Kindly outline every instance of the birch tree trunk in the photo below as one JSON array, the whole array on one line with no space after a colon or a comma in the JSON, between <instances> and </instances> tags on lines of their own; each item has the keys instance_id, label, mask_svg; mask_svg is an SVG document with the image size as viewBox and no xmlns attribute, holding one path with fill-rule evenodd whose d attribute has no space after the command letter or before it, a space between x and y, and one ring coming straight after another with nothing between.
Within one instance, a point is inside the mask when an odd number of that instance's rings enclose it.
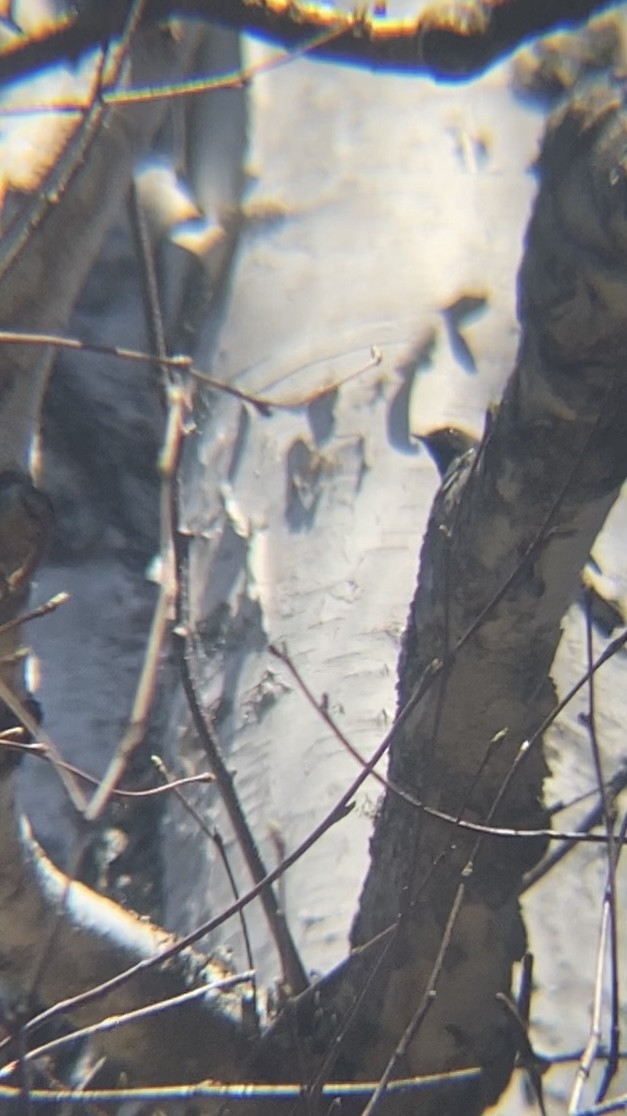
<instances>
[{"instance_id":1,"label":"birch tree trunk","mask_svg":"<svg viewBox=\"0 0 627 1116\"><path fill-rule=\"evenodd\" d=\"M259 1043L253 1042L232 998L213 996L203 1009L174 1017L173 1030L138 1031L132 1044L101 1037L101 1046L136 1081L213 1077L296 1081L317 1089L317 1077L365 1081L390 1071L402 1077L479 1066L481 1078L428 1093L383 1096L377 1110L392 1113L479 1113L498 1096L510 1076L518 1041L501 1002L511 994L512 967L525 948L518 899L523 874L543 854L545 837L494 835L480 826L544 829L542 728L555 700L549 674L564 612L575 595L581 568L627 473L624 437L626 394L622 378L627 335L623 312L627 231L623 207L627 121L620 88L609 84L582 91L554 118L540 160L540 190L528 235L518 292L522 335L517 363L498 410L489 418L481 445L448 473L433 506L399 670L399 716L390 737L389 784L376 822L368 871L352 933L352 951L341 966L284 1008ZM62 937L52 981L37 989L47 1003L59 997L61 986L80 992L122 966L144 960L162 943L157 929L135 939L132 922L108 907L106 935L96 913L79 932L70 908L92 899L76 886L64 893L63 883L17 825L7 764L5 779L2 945L11 997L19 995L33 970L38 926L57 918ZM214 598L225 547L212 552L200 539L192 563L197 622ZM149 998L207 980L194 957L159 972ZM226 486L222 492L227 541L244 572L249 535ZM302 529L311 510L304 481L316 485L316 468L301 461L293 465L300 499L288 506ZM238 595L244 631L256 649L266 636L248 592ZM13 926L32 943L15 964ZM251 1102L249 1111L276 1111L279 1100ZM64 934L79 947L88 971L76 967L76 948L65 949ZM136 1003L131 984L128 998L110 1000L107 1011ZM32 544L13 563L30 571ZM198 495L188 497L186 526L192 523ZM343 1102L343 1111L362 1111L364 1100ZM221 1101L206 1101L203 1111L219 1111ZM202 1035L204 1018L217 1028ZM62 324L56 306L50 325ZM163 1043L173 1058L160 1058Z\"/></svg>"},{"instance_id":2,"label":"birch tree trunk","mask_svg":"<svg viewBox=\"0 0 627 1116\"><path fill-rule=\"evenodd\" d=\"M380 940L365 968L371 979L338 1059L344 1073L382 1075L396 1051L395 1072L409 1076L480 1064L483 1078L447 1098L440 1092L426 1101L391 1098L380 1107L384 1112L480 1112L499 1095L511 1072L518 1040L499 997L510 996L512 967L525 950L525 934L517 901L524 874L544 852L545 840L532 834L548 824L542 805L545 771L541 732L557 700L549 677L565 611L577 593L579 573L626 475L624 354L626 342L623 257L626 232L622 162L627 122L619 88L603 84L581 91L550 123L539 163L540 191L528 232L519 282L519 307L523 331L516 365L498 410L490 417L479 449L462 457L447 475L437 496L422 551L418 589L412 606L399 673L399 721L390 746L390 782L375 827L370 864L352 934L353 949ZM330 1010L354 1001L367 978L355 953L356 984L349 960L339 983L330 981ZM490 836L481 825L527 831L527 837ZM424 1019L418 1019L432 989L436 996ZM455 820L479 827L464 831Z\"/></svg>"}]
</instances>

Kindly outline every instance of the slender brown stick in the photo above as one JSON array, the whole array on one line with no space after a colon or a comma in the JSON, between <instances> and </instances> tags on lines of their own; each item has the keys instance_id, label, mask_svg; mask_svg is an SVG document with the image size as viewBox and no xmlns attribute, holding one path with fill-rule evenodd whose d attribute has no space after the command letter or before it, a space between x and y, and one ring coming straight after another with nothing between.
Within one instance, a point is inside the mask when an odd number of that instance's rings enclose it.
<instances>
[{"instance_id":1,"label":"slender brown stick","mask_svg":"<svg viewBox=\"0 0 627 1116\"><path fill-rule=\"evenodd\" d=\"M51 755L49 746L43 742L24 743L18 740L11 739L6 733L0 733L0 748L8 748L18 751L23 754L40 758L66 771L94 787L99 787L101 780L78 767L64 760L55 758ZM209 772L202 772L195 775L166 782L162 785L141 790L132 790L116 788L111 792L114 796L131 799L142 799L160 796L171 791L176 792L182 787L194 785L211 783L215 782L215 776ZM18 730L8 730L9 733Z\"/></svg>"},{"instance_id":2,"label":"slender brown stick","mask_svg":"<svg viewBox=\"0 0 627 1116\"><path fill-rule=\"evenodd\" d=\"M173 1101L207 1101L246 1102L255 1097L268 1102L302 1098L302 1088L292 1083L263 1084L259 1083L227 1084L203 1081L190 1085L176 1085L164 1087L68 1090L60 1089L46 1091L35 1089L31 1091L32 1100L39 1105L63 1104L80 1107L95 1103L116 1104L126 1101L149 1105ZM466 1085L479 1077L481 1072L477 1067L395 1080L388 1085L388 1092L394 1094L427 1092L451 1085ZM324 1085L321 1092L324 1097L364 1098L370 1095L376 1087L376 1082L364 1081L359 1083L333 1082ZM20 1099L20 1090L9 1086L0 1086L0 1101Z\"/></svg>"},{"instance_id":3,"label":"slender brown stick","mask_svg":"<svg viewBox=\"0 0 627 1116\"><path fill-rule=\"evenodd\" d=\"M616 871L618 856L615 831L616 809L608 795L603 773L603 767L596 726L595 678L591 672L588 684L588 729L607 839L606 855L607 863L606 901L609 909L609 953L611 1000L610 1049L602 1081L596 1099L598 1103L604 1099L610 1084L618 1069L618 1053L620 1038L620 1024L619 1020L620 1006L618 927L618 907L616 883ZM586 644L587 666L589 672L593 661L593 630L590 600L587 596L585 613L586 625Z\"/></svg>"},{"instance_id":4,"label":"slender brown stick","mask_svg":"<svg viewBox=\"0 0 627 1116\"><path fill-rule=\"evenodd\" d=\"M432 806L427 805L393 781L371 767L371 760L367 760L346 736L329 711L328 703L317 700L285 647L270 644L267 650L287 668L307 700L325 722L341 744L367 772L368 776L412 807L453 827L475 833L507 839L534 840L540 837L553 841L564 841L563 848L556 850L556 859L560 859L571 849L581 843L606 844L606 836L589 832L603 819L598 806L585 817L578 828L570 831L551 828L539 828L527 829L487 825L449 814ZM586 672L560 702L556 704L542 725L542 733L546 730L573 699L588 680L589 672ZM592 673L596 671L627 644L627 628L603 654L592 667ZM615 795L627 784L627 770L618 773L608 784ZM481 770L483 770L500 738L488 742ZM524 878L525 889L535 882L534 872L528 872ZM536 743L537 734L534 734L531 742Z\"/></svg>"},{"instance_id":5,"label":"slender brown stick","mask_svg":"<svg viewBox=\"0 0 627 1116\"><path fill-rule=\"evenodd\" d=\"M232 777L223 759L219 743L213 726L201 707L197 685L198 641L191 633L187 602L188 562L187 558L188 540L178 533L176 542L177 574L180 587L179 598L179 613L174 645L177 651L180 676L196 732L214 773L220 793L244 857L254 881L258 885L268 878L268 873L241 806ZM309 981L288 927L284 911L280 908L272 887L266 884L259 894L279 953L285 981L293 994L298 994L308 987Z\"/></svg>"},{"instance_id":6,"label":"slender brown stick","mask_svg":"<svg viewBox=\"0 0 627 1116\"><path fill-rule=\"evenodd\" d=\"M98 788L90 801L85 814L86 820L93 821L101 815L112 792L125 771L131 756L143 742L155 693L162 651L167 638L176 596L176 582L173 564L173 528L171 512L171 488L180 457L185 429L184 416L187 403L186 394L178 383L170 384L165 338L155 266L151 247L135 194L132 208L137 252L142 273L146 315L149 335L156 354L155 362L161 374L164 397L167 402L166 424L161 454L160 533L161 574L158 595L128 726Z\"/></svg>"},{"instance_id":7,"label":"slender brown stick","mask_svg":"<svg viewBox=\"0 0 627 1116\"><path fill-rule=\"evenodd\" d=\"M18 1065L34 1061L39 1058L47 1057L87 1037L95 1035L154 1016L160 1012L180 1007L217 991L226 991L245 983L251 983L254 979L254 971L250 970L216 981L211 982L180 994L116 1015L107 1017L93 1024L88 1025L49 1041L21 1056L17 1061ZM0 1079L10 1076L14 1072L15 1063L9 1063L0 1069Z\"/></svg>"},{"instance_id":8,"label":"slender brown stick","mask_svg":"<svg viewBox=\"0 0 627 1116\"><path fill-rule=\"evenodd\" d=\"M93 1002L121 986L140 973L164 963L218 928L260 895L267 884L272 884L290 867L305 855L333 825L342 820L350 810L356 793L388 750L396 734L403 728L422 694L427 692L431 679L437 675L438 666L427 673L372 756L333 807L303 841L274 869L262 880L218 915L202 924L175 944L132 966L94 988L56 1004L41 1013L25 1026L30 1030L64 1012L77 1009L85 1004ZM541 737L552 720L585 682L585 678L578 682L545 720L530 740L525 743L501 789L494 807L490 812L490 820L525 754ZM594 665L597 670L627 643L627 629L607 646ZM460 645L474 634L477 620L460 640ZM485 608L480 615L484 619ZM584 835L588 839L595 835Z\"/></svg>"},{"instance_id":9,"label":"slender brown stick","mask_svg":"<svg viewBox=\"0 0 627 1116\"><path fill-rule=\"evenodd\" d=\"M230 863L223 839L216 828L212 829L207 825L204 819L177 786L183 784L185 780L172 781L171 776L160 757L151 756L152 761L160 775L165 781L165 786L173 787L175 795L182 807L193 819L198 828L214 845L222 863L235 899L239 899L239 891L233 870ZM251 943L244 911L240 911L239 916L247 961L251 971L255 968ZM253 979L253 988L256 996L256 987ZM210 778L215 781L215 774Z\"/></svg>"},{"instance_id":10,"label":"slender brown stick","mask_svg":"<svg viewBox=\"0 0 627 1116\"><path fill-rule=\"evenodd\" d=\"M451 908L437 954L426 984L425 990L414 1014L406 1028L385 1069L378 1086L361 1116L373 1116L386 1092L397 1064L405 1054L420 1028L436 996L436 987L451 940L454 928L461 909L465 894L466 880L465 875L459 885ZM470 861L464 871L469 876L473 869Z\"/></svg>"}]
</instances>

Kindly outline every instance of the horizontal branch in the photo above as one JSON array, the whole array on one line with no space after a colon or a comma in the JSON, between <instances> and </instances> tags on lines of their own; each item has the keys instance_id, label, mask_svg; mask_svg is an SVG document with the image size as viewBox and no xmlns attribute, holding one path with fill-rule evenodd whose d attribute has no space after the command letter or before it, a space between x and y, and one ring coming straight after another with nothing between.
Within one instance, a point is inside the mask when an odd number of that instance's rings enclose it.
<instances>
[{"instance_id":1,"label":"horizontal branch","mask_svg":"<svg viewBox=\"0 0 627 1116\"><path fill-rule=\"evenodd\" d=\"M353 12L345 13L313 3L295 3L284 0L148 0L144 6L144 20L154 22L181 15L212 20L234 29L250 32L290 50L305 51L318 59L378 70L425 75L446 81L469 80L528 40L560 27L578 24L609 6L612 0L555 0L550 4L543 0L477 0L472 4L463 2L426 12L412 20L388 19L385 14L368 14L358 4ZM108 38L115 38L122 27L126 4L118 2L105 5L87 5L56 29L40 37L18 41L0 53L0 84L33 73L57 62L73 62Z\"/></svg>"},{"instance_id":2,"label":"horizontal branch","mask_svg":"<svg viewBox=\"0 0 627 1116\"><path fill-rule=\"evenodd\" d=\"M270 1085L247 1083L240 1085L210 1084L204 1081L199 1084L149 1088L85 1089L80 1091L61 1089L47 1091L35 1089L31 1090L29 1096L33 1104L44 1106L62 1103L78 1108L99 1104L130 1103L156 1104L171 1101L203 1102L265 1100L276 1103L282 1101L297 1101L302 1098L302 1086L282 1083ZM416 1078L397 1079L388 1086L388 1093L410 1095L423 1091L437 1091L441 1086L462 1085L477 1077L481 1071L472 1069ZM361 1082L357 1084L330 1082L322 1087L321 1095L326 1098L356 1098L367 1099L377 1088L377 1082ZM19 1100L23 1095L20 1089L0 1085L0 1100Z\"/></svg>"}]
</instances>

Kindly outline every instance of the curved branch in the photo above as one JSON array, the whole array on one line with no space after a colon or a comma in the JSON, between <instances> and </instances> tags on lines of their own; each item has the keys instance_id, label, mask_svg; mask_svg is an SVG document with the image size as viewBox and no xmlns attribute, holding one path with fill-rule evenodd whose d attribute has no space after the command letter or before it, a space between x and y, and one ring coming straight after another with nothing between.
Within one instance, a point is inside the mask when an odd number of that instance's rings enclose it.
<instances>
[{"instance_id":1,"label":"curved branch","mask_svg":"<svg viewBox=\"0 0 627 1116\"><path fill-rule=\"evenodd\" d=\"M0 864L0 961L3 972L3 1002L7 1008L23 1005L34 976L38 972L36 994L39 1004L59 1004L87 988L105 981L127 967L160 952L173 938L157 927L133 915L79 883L69 880L51 864L16 811L12 771L0 774L0 836L3 855ZM154 1084L201 1078L207 1065L215 1066L216 1076L236 1081L239 1067L249 1048L241 1017L241 999L236 992L215 991L171 1011L159 1012L98 1034L98 1047L135 1081ZM189 950L162 966L150 968L94 1005L87 1005L71 1017L81 1026L97 1023L107 1015L118 1015L224 979L230 975L224 968ZM50 940L54 941L51 963L41 964L42 952Z\"/></svg>"},{"instance_id":2,"label":"curved branch","mask_svg":"<svg viewBox=\"0 0 627 1116\"><path fill-rule=\"evenodd\" d=\"M430 76L438 80L457 81L470 80L532 38L560 27L576 25L610 6L611 0L555 0L550 5L544 0L476 0L471 4L459 0L446 8L427 11L415 19L395 20L379 14L369 15L358 4L353 12L343 13L311 3L295 3L284 0L146 0L144 20L157 23L177 14L216 21L232 28L248 31L291 50L305 50L318 59L379 70ZM74 61L110 37L118 35L126 4L117 2L106 5L92 4L82 7L73 19L65 20L62 26L35 39L20 40L0 53L0 84L62 61Z\"/></svg>"}]
</instances>

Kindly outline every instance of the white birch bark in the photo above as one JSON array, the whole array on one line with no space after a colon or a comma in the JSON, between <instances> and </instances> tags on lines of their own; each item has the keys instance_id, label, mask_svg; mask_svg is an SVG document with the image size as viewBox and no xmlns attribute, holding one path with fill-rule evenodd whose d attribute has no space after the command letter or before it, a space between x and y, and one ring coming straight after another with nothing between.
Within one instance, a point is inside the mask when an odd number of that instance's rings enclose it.
<instances>
[{"instance_id":1,"label":"white birch bark","mask_svg":"<svg viewBox=\"0 0 627 1116\"><path fill-rule=\"evenodd\" d=\"M318 626L323 630L322 647L336 649L340 620L354 618L360 605L355 644L364 633L364 613L372 603L361 588L365 549L373 549L366 562L373 565L363 585L376 583L385 600L382 612L389 617L387 595L390 580L396 581L397 558L410 582L414 556L402 554L403 546L393 542L394 575L390 578L391 556L382 548L396 530L393 519L380 523L373 547L372 512L366 501L369 467L383 468L385 441L382 430L365 438L358 422L370 404L382 418L387 409L381 399L368 400L369 387L342 387L334 407L316 415L275 417L270 435L263 431L261 421L236 406L214 401L199 455L209 475L206 487L188 464L189 488L186 503L186 526L199 535L194 554L194 618L204 626L208 656L206 702L222 700L220 727L229 762L236 764L244 804L270 861L278 832L288 851L319 814L322 795L337 796L353 769L349 760L343 769L335 754L336 744L325 735L312 714L305 738L302 708L281 673L270 675L263 650L268 633L274 638L287 634L298 663L312 669L308 679L317 691L329 693L333 708L340 716L354 670L359 670L359 690L363 691L364 668L373 710L368 709L359 693L361 723L349 735L360 746L360 727L370 747L381 734L383 725L376 723L374 711L380 707L379 674L391 670L379 664L388 654L389 632L377 613L378 637L367 622L368 653L345 657L343 652L328 655L324 668L314 661L312 636ZM601 128L601 159L608 159L593 190L592 213L577 214L574 222L568 217L566 275L582 275L573 301L560 306L569 324L564 336L567 343L583 319L587 326L584 336L576 334L576 358L588 337L610 340L609 353L592 350L589 361L572 381L560 372L553 349L548 364L544 358L547 346L563 340L559 322L553 321L548 337L534 332L534 321L546 319L544 306L524 303L526 333L515 375L478 467L449 487L435 514L454 518L450 555L433 519L433 554L426 543L423 583L441 575L442 567L450 563L456 588L467 580L465 569L471 561L478 574L473 580L477 600L461 593L453 596L446 641L454 641L510 569L511 549L518 551L534 534L554 496L587 428L590 399L602 394L610 360L623 344L615 299L622 291L620 280L607 262L588 271L589 257L568 242L574 224L578 231L590 229L590 243L598 249L602 239L594 217L609 197L611 249L617 253L623 228L612 207L618 196L620 161L613 163L604 146L608 133ZM520 585L500 604L498 614L478 633L472 655L459 655L447 683L448 698L440 727L431 781L438 784L438 803L455 814L464 781L472 780L483 746L495 731L506 726L510 732L496 762L488 768L488 780L473 789L472 810L477 818L484 817L509 758L507 749L538 722L547 707L548 695L543 686L557 641L562 613L571 598L581 563L616 493L623 466L612 453L611 423L605 430L604 448L586 474L591 485L569 493L559 512L558 530L550 534L529 580L522 573ZM316 377L328 347L310 348L323 320L338 342L343 359L334 363L333 373L352 371L352 356L366 357L370 341L382 343L388 375L394 357L406 353L419 330L412 312L412 303L433 294L431 260L421 261L422 275L411 278L422 245L416 232L416 249L406 250L407 227L392 246L398 258L380 286L373 287L366 265L372 254L372 241L363 246L363 263L359 244L342 242L342 234L361 203L338 172L327 203L336 216L328 231L329 241L322 254L329 283L311 291L310 257L315 239L303 249L302 233L308 206L314 206L318 187L315 148L299 122L303 150L309 157L302 162L298 201L304 212L288 210L285 224L264 240L264 250L245 244L245 264L253 269L272 262L273 249L282 244L275 261L289 259L288 276L297 287L307 279L309 300L298 305L298 338L307 337L306 353ZM445 975L438 1004L407 1058L411 1071L461 1061L471 1063L502 1052L503 1059L478 1101L466 1098L464 1112L481 1105L491 1090L496 1090L506 1074L509 1038L491 1012L493 991L509 988L510 965L521 949L520 924L513 894L520 867L515 858L499 876L479 868L469 888L471 897L460 918L458 961ZM396 954L366 1013L367 1039L349 1043L341 1069L363 1077L381 1070L412 1010L424 979L426 950L437 948L449 902L447 895L456 886L458 870L465 856L460 847L455 867L445 885L420 894L420 903L435 900L436 915L430 906L426 940L413 936L413 914L403 929L411 928L404 957ZM327 969L330 957L342 954L348 902L339 911L336 926L319 924L338 889L352 894L357 884L354 857L343 859L328 852L288 878L288 902L303 909L303 895L307 901L298 936L314 964ZM236 326L239 309L251 318L251 302L236 288L212 371L233 378L248 364L259 363L240 383L266 391L274 336L284 328L289 304L289 280L286 299L280 304L266 282L266 299L257 290L249 335L245 337ZM402 855L390 857L387 834L376 839L383 856L384 888L376 880L377 865L372 866L354 936L355 943L364 940L395 917L401 903L398 892L408 878L397 868L405 861L406 842L413 837L414 813L401 807L397 841ZM468 284L475 289L483 270L475 264L476 243L465 262L466 274L444 233L432 250L444 256L436 299L442 306ZM402 688L407 694L420 670L422 654L427 661L442 652L442 607L436 596L434 612L417 602L415 614L420 626L420 647L405 660L411 675L403 679ZM334 154L341 154L344 126L351 137L357 129L376 131L367 95L359 105L359 83L337 81L340 98L349 93L355 115L334 135ZM330 1011L341 1011L364 973L357 959L322 987L323 1006ZM544 770L540 759L524 783L522 799L509 801L507 820L536 822L539 812L537 802ZM424 732L420 718L430 716L428 707L395 750L393 768L415 793L425 796L421 772L416 776L410 748L414 738ZM261 1054L255 1069L262 1075L288 1077L294 1055L285 1053L280 1027ZM374 167L368 166L374 207L364 206L364 216L384 216L388 200L383 153ZM388 405L388 436L413 448L406 431L396 424L405 402L385 383L377 385ZM223 1062L203 1064L203 1072L231 1076L242 1053L242 1035L233 1031L234 1045ZM313 1072L319 1056L317 1036L306 1033L306 1026L299 1045L299 1072ZM390 468L392 494L402 490L406 507L414 507L410 470ZM171 908L180 920L195 923L202 912L202 901L193 895L186 913L173 886ZM307 762L322 760L329 777L328 788L315 787L309 802ZM265 928L259 924L257 956L263 972L270 973L275 965ZM543 293L555 279L553 264L548 269L548 280L531 252L526 268L535 270L533 289ZM453 122L452 129L465 159L475 160L479 150L466 130ZM550 458L556 468L541 470L542 488L527 455L532 446L537 452L536 462ZM539 634L530 622L530 600L542 597L544 607ZM337 93L331 75L327 82L315 80L317 94L332 104ZM274 769L274 750L280 750L290 775L280 787ZM450 839L428 825L422 840L434 849ZM378 833L395 826L392 799L383 808ZM620 134L621 116L606 115L602 97L598 106L599 118ZM205 856L194 847L188 857L190 877L207 878L195 869ZM147 1063L128 1051L130 1072L145 1076ZM317 579L319 592L302 602L301 574L309 587ZM566 197L589 197L591 191L566 183ZM405 287L402 340L398 343L398 305ZM378 323L377 334L361 316L371 294L373 308L367 316ZM212 885L211 908L215 910L224 902L220 887ZM348 323L350 295L359 305L359 319ZM469 176L460 184L455 206L468 196ZM544 197L535 217L538 224L545 220L544 207L553 203ZM555 148L547 148L547 173L552 173ZM324 423L336 423L328 450ZM266 544L267 523L277 531L273 545ZM280 138L270 130L265 139L269 151ZM335 562L336 552L349 557L338 572ZM399 579L398 596L401 603L408 591ZM439 650L426 649L430 631ZM294 752L285 757L286 740L294 743ZM489 659L488 680L479 651ZM465 964L462 953L480 947ZM419 499L424 515L428 501L423 492ZM455 563L464 565L463 576L455 576ZM284 367L293 368L298 358L286 358ZM377 1028L372 1030L369 1012L376 1013ZM361 573L348 581L346 567ZM199 1072L199 1060L189 1065L189 1072ZM392 145L387 153L391 166L395 161ZM368 819L362 819L358 826L364 835ZM407 132L404 118L402 135L406 151ZM174 724L179 730L181 717L175 711ZM432 322L426 319L418 324L428 330ZM464 747L459 749L461 719ZM259 743L262 724L267 741ZM343 299L336 298L339 278ZM441 118L433 130L441 135ZM401 825L408 819L409 837ZM511 260L514 253L508 250L502 256ZM494 668L495 647L500 670ZM608 195L602 192L616 178ZM618 405L611 419L621 417ZM224 1021L225 1033L230 1034L228 1019ZM515 517L509 515L514 497ZM558 172L563 159L554 159ZM529 508L524 499L533 494ZM386 1111L407 1111L389 1106ZM350 259L356 271L345 266ZM458 537L461 552L454 551ZM391 685L386 686L389 705ZM337 832L346 833L344 822ZM482 190L474 180L471 188ZM297 108L288 102L288 112ZM203 1058L203 1049L193 1057Z\"/></svg>"}]
</instances>

